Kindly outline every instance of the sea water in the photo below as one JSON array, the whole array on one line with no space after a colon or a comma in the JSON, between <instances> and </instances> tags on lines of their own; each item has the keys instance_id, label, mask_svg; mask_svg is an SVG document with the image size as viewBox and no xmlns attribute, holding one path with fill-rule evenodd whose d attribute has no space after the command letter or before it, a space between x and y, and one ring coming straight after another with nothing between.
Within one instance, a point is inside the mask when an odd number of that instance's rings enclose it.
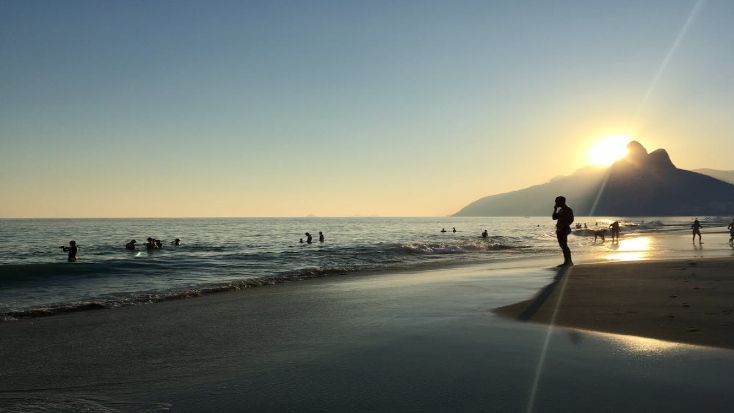
<instances>
[{"instance_id":1,"label":"sea water","mask_svg":"<svg viewBox=\"0 0 734 413\"><path fill-rule=\"evenodd\" d=\"M441 217L437 218L220 218L196 219L0 219L0 235L6 244L0 252L0 320L90 309L142 304L218 291L317 277L350 274L368 275L377 271L419 270L503 261L516 261L540 258L560 257L553 221L548 217L468 218ZM586 224L587 228L574 228L569 240L575 258L604 253L635 254L635 249L651 249L648 245L630 243L631 247L616 251L607 230L607 243L594 242L593 231L608 227L613 217L577 217L576 222ZM620 218L623 240L629 240L651 234L689 233L693 217ZM716 228L723 233L729 218L699 217L705 229ZM78 262L69 263L62 248L74 239L80 249ZM163 240L163 248L147 251L143 245L147 237ZM138 250L130 251L123 247L132 239L138 240ZM306 243L306 231L313 235L313 244ZM170 244L176 238L182 239L180 247ZM318 242L319 231L324 232L325 242ZM662 244L654 247L659 250L673 248ZM484 229L490 235L486 238L480 237Z\"/></svg>"}]
</instances>

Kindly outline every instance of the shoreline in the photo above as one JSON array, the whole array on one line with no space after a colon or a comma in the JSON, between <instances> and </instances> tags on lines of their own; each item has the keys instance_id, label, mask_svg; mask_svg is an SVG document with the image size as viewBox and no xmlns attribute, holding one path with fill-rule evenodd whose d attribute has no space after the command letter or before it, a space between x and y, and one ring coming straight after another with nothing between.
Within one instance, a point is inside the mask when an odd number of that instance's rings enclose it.
<instances>
[{"instance_id":1,"label":"shoreline","mask_svg":"<svg viewBox=\"0 0 734 413\"><path fill-rule=\"evenodd\" d=\"M595 411L602 405L612 410L719 411L730 406L727 376L734 362L734 351L697 347L669 349L665 355L631 354L619 343L590 334L548 329L536 323L522 323L495 315L492 309L530 298L559 272L548 262L534 260L518 263L500 263L431 271L387 272L374 276L325 277L298 284L290 283L181 300L0 323L0 354L5 362L0 372L0 410L23 411L42 408L55 411L336 411L452 411L485 412L490 405L494 411L525 411L534 376L539 384L537 399L544 411ZM577 389L579 397L559 397L570 385ZM617 380L600 395L597 382ZM706 393L706 399L688 397L698 391ZM668 397L651 397L650 391L656 389ZM615 262L587 267L615 268ZM538 359L546 360L540 376ZM695 265L707 268L709 260ZM543 346L551 336L552 346Z\"/></svg>"},{"instance_id":2,"label":"shoreline","mask_svg":"<svg viewBox=\"0 0 734 413\"><path fill-rule=\"evenodd\" d=\"M734 349L734 302L730 299L734 293L734 261L730 258L693 258L689 259L624 262L609 262L597 264L583 264L560 270L554 281L543 288L532 299L493 309L494 313L509 319L608 333L637 336L674 342Z\"/></svg>"},{"instance_id":3,"label":"shoreline","mask_svg":"<svg viewBox=\"0 0 734 413\"><path fill-rule=\"evenodd\" d=\"M5 312L0 312L0 324L25 320L30 320L67 314L152 305L172 301L195 299L221 293L230 293L260 287L266 287L276 285L315 281L319 279L329 279L351 277L377 277L382 275L431 273L437 271L456 271L463 272L486 268L507 270L516 269L534 269L544 265L550 266L556 259L542 258L523 259L511 258L482 263L446 263L440 266L427 268L419 266L402 269L391 269L347 271L340 270L332 271L316 271L291 275L284 275L268 277L257 277L223 283L203 285L198 287L183 291L152 293L143 292L122 301L116 300L108 301L98 300L78 302L73 305L49 305Z\"/></svg>"}]
</instances>

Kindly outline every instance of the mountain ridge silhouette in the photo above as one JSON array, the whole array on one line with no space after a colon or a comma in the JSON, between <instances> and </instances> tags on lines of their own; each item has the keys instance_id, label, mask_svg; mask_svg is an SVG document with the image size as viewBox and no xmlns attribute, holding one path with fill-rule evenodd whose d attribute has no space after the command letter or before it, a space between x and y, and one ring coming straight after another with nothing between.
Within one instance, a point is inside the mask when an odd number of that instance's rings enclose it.
<instances>
[{"instance_id":1,"label":"mountain ridge silhouette","mask_svg":"<svg viewBox=\"0 0 734 413\"><path fill-rule=\"evenodd\" d=\"M627 144L628 154L607 168L585 167L566 177L557 177L546 183L511 192L483 197L464 207L452 216L542 216L551 214L555 196L563 195L578 216L651 216L734 215L734 185L707 175L675 167L665 149L658 149L650 153L636 140Z\"/></svg>"}]
</instances>

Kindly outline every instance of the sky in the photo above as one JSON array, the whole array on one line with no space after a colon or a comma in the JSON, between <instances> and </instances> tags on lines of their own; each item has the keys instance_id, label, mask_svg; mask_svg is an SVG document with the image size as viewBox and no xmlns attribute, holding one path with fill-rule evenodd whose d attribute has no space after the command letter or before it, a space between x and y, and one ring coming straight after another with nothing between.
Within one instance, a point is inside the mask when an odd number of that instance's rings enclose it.
<instances>
[{"instance_id":1,"label":"sky","mask_svg":"<svg viewBox=\"0 0 734 413\"><path fill-rule=\"evenodd\" d=\"M734 170L734 0L510 1L133 1L31 1L0 1L0 218L63 217L158 217L447 216L481 197L527 188L573 172L589 163L589 149L604 136L624 135L640 142L650 151L664 147L677 167Z\"/></svg>"}]
</instances>

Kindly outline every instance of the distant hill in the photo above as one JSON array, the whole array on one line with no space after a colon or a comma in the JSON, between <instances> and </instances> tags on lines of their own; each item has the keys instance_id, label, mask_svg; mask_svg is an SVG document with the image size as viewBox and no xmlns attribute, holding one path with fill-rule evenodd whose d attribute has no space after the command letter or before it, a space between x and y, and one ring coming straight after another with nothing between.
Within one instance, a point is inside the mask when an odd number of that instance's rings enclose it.
<instances>
[{"instance_id":1,"label":"distant hill","mask_svg":"<svg viewBox=\"0 0 734 413\"><path fill-rule=\"evenodd\" d=\"M554 197L564 195L577 216L677 216L700 215L734 215L734 185L703 174L676 168L665 150L659 149L650 153L638 142L633 141L627 147L628 155L607 168L586 167L569 176L556 178L547 183L512 192L484 197L466 206L453 216L543 216L552 213Z\"/></svg>"},{"instance_id":2,"label":"distant hill","mask_svg":"<svg viewBox=\"0 0 734 413\"><path fill-rule=\"evenodd\" d=\"M710 176L725 182L729 183L734 184L734 170L728 171L719 170L704 168L700 169L696 169L692 171L695 172Z\"/></svg>"}]
</instances>

